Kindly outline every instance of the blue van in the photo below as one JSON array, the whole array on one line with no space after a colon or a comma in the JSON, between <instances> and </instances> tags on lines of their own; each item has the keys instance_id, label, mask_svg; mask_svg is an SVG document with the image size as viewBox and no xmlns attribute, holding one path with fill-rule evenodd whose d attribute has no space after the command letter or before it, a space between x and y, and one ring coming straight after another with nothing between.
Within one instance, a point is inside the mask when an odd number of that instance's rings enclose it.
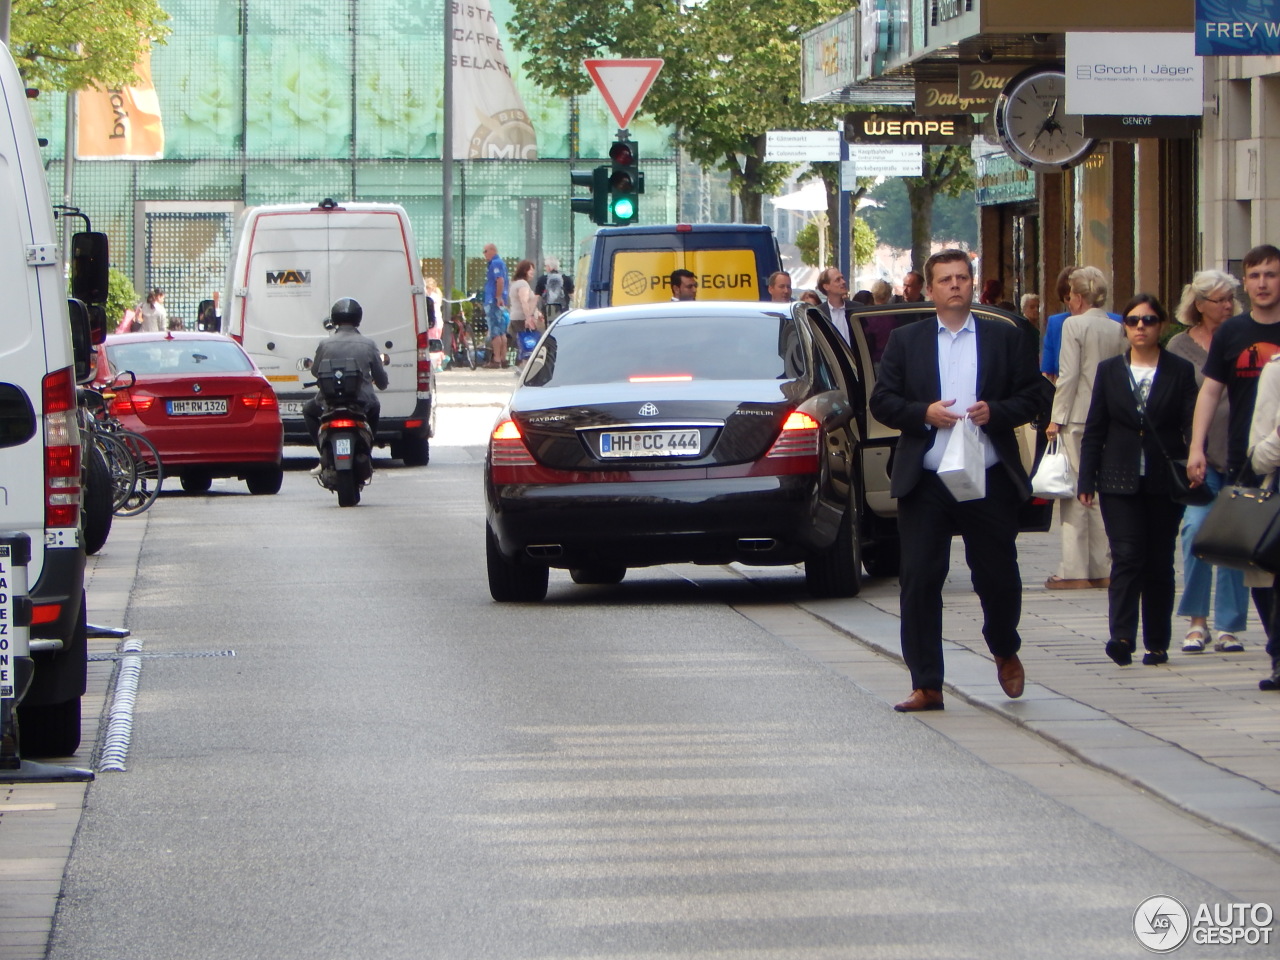
<instances>
[{"instance_id":1,"label":"blue van","mask_svg":"<svg viewBox=\"0 0 1280 960\"><path fill-rule=\"evenodd\" d=\"M693 271L698 280L698 300L767 300L767 278L782 267L776 240L769 226L746 224L678 224L647 226L603 227L584 240L576 271L573 306L590 308L670 301L670 274L679 267Z\"/></svg>"}]
</instances>

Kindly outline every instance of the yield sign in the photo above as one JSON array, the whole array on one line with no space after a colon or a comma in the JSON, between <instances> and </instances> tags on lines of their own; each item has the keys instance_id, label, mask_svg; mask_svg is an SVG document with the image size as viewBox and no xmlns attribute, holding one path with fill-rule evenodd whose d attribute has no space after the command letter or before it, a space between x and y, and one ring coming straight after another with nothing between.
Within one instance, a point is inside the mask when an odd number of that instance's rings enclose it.
<instances>
[{"instance_id":1,"label":"yield sign","mask_svg":"<svg viewBox=\"0 0 1280 960\"><path fill-rule=\"evenodd\" d=\"M638 59L588 59L583 61L584 66L592 78L620 127L625 129L663 66L664 60L660 58Z\"/></svg>"}]
</instances>

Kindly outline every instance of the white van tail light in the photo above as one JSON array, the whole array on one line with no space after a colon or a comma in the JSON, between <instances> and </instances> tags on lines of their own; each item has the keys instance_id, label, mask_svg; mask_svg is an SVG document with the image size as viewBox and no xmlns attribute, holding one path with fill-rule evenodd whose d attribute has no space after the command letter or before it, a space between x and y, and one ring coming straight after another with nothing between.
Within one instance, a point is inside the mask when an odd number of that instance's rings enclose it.
<instances>
[{"instance_id":1,"label":"white van tail light","mask_svg":"<svg viewBox=\"0 0 1280 960\"><path fill-rule=\"evenodd\" d=\"M428 333L421 332L417 334L417 392L420 399L430 398L431 394L430 376L431 368Z\"/></svg>"},{"instance_id":2,"label":"white van tail light","mask_svg":"<svg viewBox=\"0 0 1280 960\"><path fill-rule=\"evenodd\" d=\"M78 526L81 496L81 452L73 369L69 367L51 373L43 378L42 391L45 455L45 528L74 528Z\"/></svg>"}]
</instances>

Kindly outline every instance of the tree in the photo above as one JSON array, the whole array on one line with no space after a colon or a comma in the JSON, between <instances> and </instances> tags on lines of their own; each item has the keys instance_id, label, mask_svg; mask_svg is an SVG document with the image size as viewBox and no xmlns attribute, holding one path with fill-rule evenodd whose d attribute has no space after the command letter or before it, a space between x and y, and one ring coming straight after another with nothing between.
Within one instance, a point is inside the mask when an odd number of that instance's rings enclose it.
<instances>
[{"instance_id":1,"label":"tree","mask_svg":"<svg viewBox=\"0 0 1280 960\"><path fill-rule=\"evenodd\" d=\"M170 18L156 0L22 0L13 0L10 25L10 50L26 83L44 89L68 91L125 84L135 79L134 68L149 43L161 43L170 31L164 24Z\"/></svg>"},{"instance_id":2,"label":"tree","mask_svg":"<svg viewBox=\"0 0 1280 960\"><path fill-rule=\"evenodd\" d=\"M974 188L972 159L967 144L927 148L923 157L923 176L904 178L911 210L911 235L912 269L920 272L931 253L934 203L937 195L944 194L955 195Z\"/></svg>"},{"instance_id":3,"label":"tree","mask_svg":"<svg viewBox=\"0 0 1280 960\"><path fill-rule=\"evenodd\" d=\"M793 166L763 161L766 133L773 129L830 129L843 109L840 105L804 104L799 100L800 35L848 8L841 0L712 0L683 6L675 0L623 3L605 17L598 6L574 0L513 0L514 18L510 26L514 45L527 55L525 69L543 87L563 97L589 91L591 83L580 62L590 57L663 57L666 63L641 108L657 122L675 127L677 141L702 168L728 171L746 222L761 222L763 196L778 192Z\"/></svg>"},{"instance_id":4,"label":"tree","mask_svg":"<svg viewBox=\"0 0 1280 960\"><path fill-rule=\"evenodd\" d=\"M819 222L815 218L797 232L795 242L805 263L820 267L829 266L834 259L834 249L828 244L826 251L826 264L819 261L823 259L819 249ZM852 233L852 259L855 270L858 265L871 262L874 258L876 248L879 242L875 233L862 217L854 217Z\"/></svg>"},{"instance_id":5,"label":"tree","mask_svg":"<svg viewBox=\"0 0 1280 960\"><path fill-rule=\"evenodd\" d=\"M905 185L900 177L887 178L870 192L869 197L878 205L865 207L860 213L874 229L882 242L902 250L909 250L912 246L910 205ZM977 247L978 221L974 196L972 190L965 190L954 196L944 193L935 197L932 221L932 235L935 240L951 241L971 249Z\"/></svg>"}]
</instances>

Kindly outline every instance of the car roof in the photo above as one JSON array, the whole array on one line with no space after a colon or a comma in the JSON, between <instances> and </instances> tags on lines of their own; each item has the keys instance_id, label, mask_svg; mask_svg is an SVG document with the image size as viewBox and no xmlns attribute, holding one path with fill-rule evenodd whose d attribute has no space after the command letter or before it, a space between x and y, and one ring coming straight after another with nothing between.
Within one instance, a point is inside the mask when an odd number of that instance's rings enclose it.
<instances>
[{"instance_id":1,"label":"car roof","mask_svg":"<svg viewBox=\"0 0 1280 960\"><path fill-rule=\"evenodd\" d=\"M613 321L627 319L655 319L667 317L688 319L720 317L735 318L742 320L787 317L791 317L791 305L757 301L674 301L668 302L605 307L593 309L574 309L557 320L557 325Z\"/></svg>"},{"instance_id":2,"label":"car roof","mask_svg":"<svg viewBox=\"0 0 1280 960\"><path fill-rule=\"evenodd\" d=\"M223 341L237 343L234 339L219 333L200 331L174 331L113 334L108 335L105 341L107 345L122 343L131 343L153 341L180 340L203 341Z\"/></svg>"}]
</instances>

